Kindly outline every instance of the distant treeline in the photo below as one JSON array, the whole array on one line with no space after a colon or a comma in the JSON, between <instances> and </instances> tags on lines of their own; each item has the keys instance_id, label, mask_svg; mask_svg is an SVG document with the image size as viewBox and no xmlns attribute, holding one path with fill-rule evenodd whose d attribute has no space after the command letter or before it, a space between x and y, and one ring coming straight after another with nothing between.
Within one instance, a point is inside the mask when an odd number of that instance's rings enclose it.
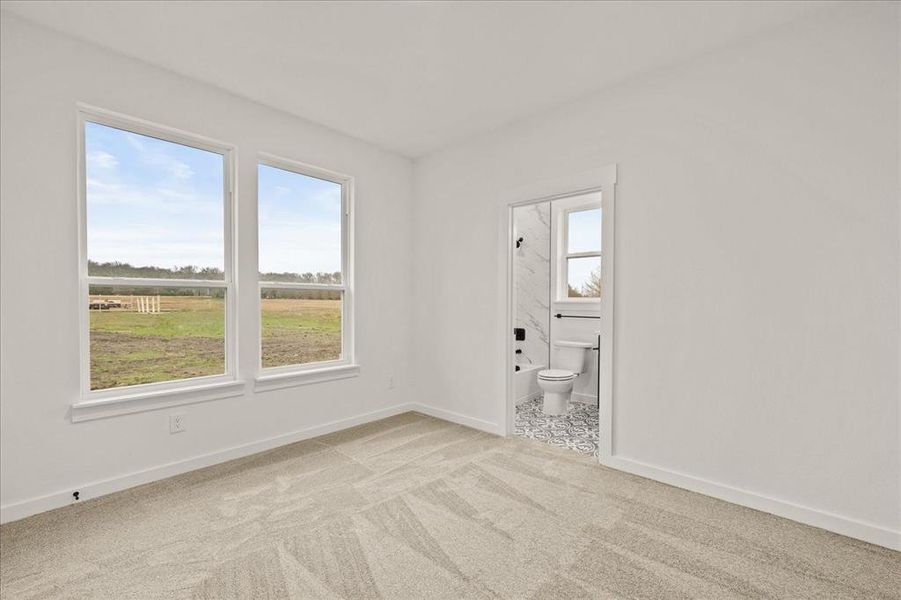
<instances>
[{"instance_id":1,"label":"distant treeline","mask_svg":"<svg viewBox=\"0 0 901 600\"><path fill-rule=\"evenodd\" d=\"M261 288L261 298L266 299L307 299L330 300L341 300L341 292L332 290L299 290L287 289Z\"/></svg>"},{"instance_id":2,"label":"distant treeline","mask_svg":"<svg viewBox=\"0 0 901 600\"><path fill-rule=\"evenodd\" d=\"M106 262L100 263L88 260L88 272L90 276L105 277L159 278L176 279L197 279L220 280L224 279L224 272L220 269L208 267L200 268L193 266L187 266L174 269L152 266L135 267L128 263L116 262Z\"/></svg>"},{"instance_id":3,"label":"distant treeline","mask_svg":"<svg viewBox=\"0 0 901 600\"><path fill-rule=\"evenodd\" d=\"M218 268L187 266L176 268L167 268L152 266L134 266L128 263L118 262L97 262L88 260L88 272L90 276L159 279L192 279L220 281L224 279L224 272ZM226 290L220 288L145 287L141 286L130 287L120 286L100 286L92 285L89 293L99 295L163 295L170 296L179 295L223 297ZM260 273L260 281L309 283L318 284L341 284L341 272L293 273L284 273ZM340 292L328 290L289 290L263 289L262 298L271 298L340 299Z\"/></svg>"}]
</instances>

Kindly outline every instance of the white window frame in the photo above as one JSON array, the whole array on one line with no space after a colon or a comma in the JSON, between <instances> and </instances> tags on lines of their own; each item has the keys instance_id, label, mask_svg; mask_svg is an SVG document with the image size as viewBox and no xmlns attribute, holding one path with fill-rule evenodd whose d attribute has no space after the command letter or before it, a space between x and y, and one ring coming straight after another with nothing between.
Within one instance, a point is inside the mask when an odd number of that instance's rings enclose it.
<instances>
[{"instance_id":1,"label":"white window frame","mask_svg":"<svg viewBox=\"0 0 901 600\"><path fill-rule=\"evenodd\" d=\"M355 363L354 342L353 229L353 198L354 178L348 175L266 153L259 153L257 159L257 215L259 215L259 187L258 174L260 165L271 167L301 175L331 182L341 186L341 284L315 284L299 282L269 282L260 280L259 257L258 251L256 273L258 281L257 289L258 349L257 363L258 373L255 382L255 389L261 391L355 376L359 374L359 365ZM264 289L319 290L341 291L342 295L341 333L342 339L341 357L335 360L268 367L262 366L262 293ZM260 232L258 224L257 231L258 249Z\"/></svg>"},{"instance_id":2,"label":"white window frame","mask_svg":"<svg viewBox=\"0 0 901 600\"><path fill-rule=\"evenodd\" d=\"M582 201L577 204L566 206L558 211L560 225L558 225L557 245L556 292L556 303L597 303L599 298L587 297L568 297L568 261L572 258L582 258L599 257L603 263L602 248L597 251L569 253L569 214L597 209L601 209L603 218L602 200L594 199L590 201Z\"/></svg>"},{"instance_id":3,"label":"white window frame","mask_svg":"<svg viewBox=\"0 0 901 600\"><path fill-rule=\"evenodd\" d=\"M238 380L237 335L237 296L235 276L235 161L236 149L233 145L151 122L91 106L77 104L78 272L79 276L78 319L80 331L80 397L72 406L72 421L79 421L240 395L244 392L244 383ZM88 272L87 237L87 208L85 126L88 122L95 123L223 155L223 174L224 280L164 279L90 276ZM90 390L90 313L88 307L91 285L108 286L147 286L225 289L225 361L223 374L95 390Z\"/></svg>"}]
</instances>

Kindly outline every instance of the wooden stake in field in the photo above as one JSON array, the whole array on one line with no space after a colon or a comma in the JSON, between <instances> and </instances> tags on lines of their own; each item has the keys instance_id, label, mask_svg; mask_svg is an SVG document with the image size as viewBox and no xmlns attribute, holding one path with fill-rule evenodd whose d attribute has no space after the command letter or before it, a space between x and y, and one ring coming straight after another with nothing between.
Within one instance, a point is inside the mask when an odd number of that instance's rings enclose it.
<instances>
[{"instance_id":1,"label":"wooden stake in field","mask_svg":"<svg viewBox=\"0 0 901 600\"><path fill-rule=\"evenodd\" d=\"M136 296L136 302L135 304L137 312L144 314L161 314L161 304L160 295L154 296Z\"/></svg>"}]
</instances>

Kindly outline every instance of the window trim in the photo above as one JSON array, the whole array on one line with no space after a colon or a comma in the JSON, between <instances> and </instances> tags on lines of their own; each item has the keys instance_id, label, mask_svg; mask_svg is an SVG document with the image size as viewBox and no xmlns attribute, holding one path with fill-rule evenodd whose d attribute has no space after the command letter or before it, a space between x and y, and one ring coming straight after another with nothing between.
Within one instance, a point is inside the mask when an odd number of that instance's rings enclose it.
<instances>
[{"instance_id":1,"label":"window trim","mask_svg":"<svg viewBox=\"0 0 901 600\"><path fill-rule=\"evenodd\" d=\"M341 284L319 284L296 282L268 282L260 279L259 256L260 227L257 220L257 262L255 270L257 282L257 374L255 378L255 389L262 391L356 376L359 372L359 366L356 362L354 342L354 292L353 259L354 253L353 216L354 180L352 176L260 151L257 155L255 172L256 176L256 213L259 217L259 166L263 165L301 175L331 182L341 186ZM336 360L266 367L262 363L262 301L261 294L263 289L328 290L340 291L342 295L341 335L342 339L341 357Z\"/></svg>"},{"instance_id":2,"label":"window trim","mask_svg":"<svg viewBox=\"0 0 901 600\"><path fill-rule=\"evenodd\" d=\"M80 380L79 399L72 404L72 420L75 421L153 409L164 399L168 406L233 396L245 386L238 378L236 255L235 241L236 237L236 146L145 120L78 102L76 106L76 144L78 271L79 287L77 307L79 328ZM223 200L224 276L222 280L204 280L101 277L88 275L86 166L85 125L90 122L219 154L223 156ZM86 309L91 285L120 285L225 288L224 342L225 350L224 374L213 375L95 390L90 390L90 311ZM112 411L101 408L116 405Z\"/></svg>"},{"instance_id":3,"label":"window trim","mask_svg":"<svg viewBox=\"0 0 901 600\"><path fill-rule=\"evenodd\" d=\"M569 253L569 214L597 209L601 210L602 218L603 214L602 201L594 199L590 201L585 201L560 209L558 214L563 226L559 226L558 240L556 289L555 296L556 303L572 303L579 304L593 302L597 302L599 298L589 297L568 297L568 273L569 259L576 258L589 258L598 257L603 263L602 251L603 245L598 251L580 252Z\"/></svg>"}]
</instances>

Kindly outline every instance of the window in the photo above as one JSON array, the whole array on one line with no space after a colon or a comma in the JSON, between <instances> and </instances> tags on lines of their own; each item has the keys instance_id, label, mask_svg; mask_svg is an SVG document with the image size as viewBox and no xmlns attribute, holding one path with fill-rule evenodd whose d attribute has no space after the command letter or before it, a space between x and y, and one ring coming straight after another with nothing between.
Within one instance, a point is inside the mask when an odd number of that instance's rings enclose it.
<instances>
[{"instance_id":1,"label":"window","mask_svg":"<svg viewBox=\"0 0 901 600\"><path fill-rule=\"evenodd\" d=\"M261 367L270 372L302 370L352 363L351 308L351 288L348 257L349 178L276 158L267 158L258 165L259 266L261 316Z\"/></svg>"},{"instance_id":2,"label":"window","mask_svg":"<svg viewBox=\"0 0 901 600\"><path fill-rule=\"evenodd\" d=\"M234 379L232 259L231 237L231 152L230 147L105 113L86 110L79 112L83 141L80 154L81 227L80 246L82 297L82 394L89 397L172 389Z\"/></svg>"},{"instance_id":3,"label":"window","mask_svg":"<svg viewBox=\"0 0 901 600\"><path fill-rule=\"evenodd\" d=\"M599 298L601 294L601 207L564 211L564 244L565 254L562 262L563 280L566 284L566 292L560 295L562 299Z\"/></svg>"}]
</instances>

